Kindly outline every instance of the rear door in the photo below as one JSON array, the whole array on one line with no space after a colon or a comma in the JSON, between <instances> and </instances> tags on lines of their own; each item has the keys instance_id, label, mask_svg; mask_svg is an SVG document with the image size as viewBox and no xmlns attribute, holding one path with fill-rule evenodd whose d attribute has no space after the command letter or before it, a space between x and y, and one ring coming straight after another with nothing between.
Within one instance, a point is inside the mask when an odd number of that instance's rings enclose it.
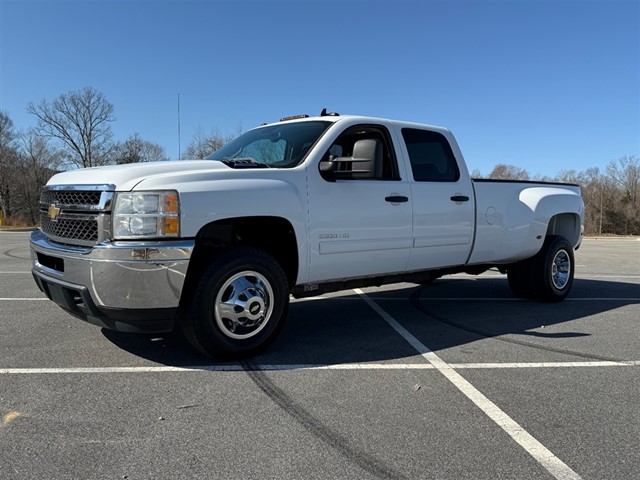
<instances>
[{"instance_id":1,"label":"rear door","mask_svg":"<svg viewBox=\"0 0 640 480\"><path fill-rule=\"evenodd\" d=\"M474 196L471 183L465 168L458 165L451 144L445 135L451 135L447 132L400 126L397 133L402 140L402 148L407 167L412 178L411 191L413 202L413 243L407 271L459 265L466 263L472 247L474 211Z\"/></svg>"}]
</instances>

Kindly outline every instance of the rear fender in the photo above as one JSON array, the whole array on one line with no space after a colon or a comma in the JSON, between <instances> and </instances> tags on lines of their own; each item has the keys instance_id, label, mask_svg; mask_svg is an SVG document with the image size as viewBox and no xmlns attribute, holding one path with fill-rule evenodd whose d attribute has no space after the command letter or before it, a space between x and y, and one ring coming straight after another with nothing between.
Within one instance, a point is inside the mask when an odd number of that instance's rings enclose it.
<instances>
[{"instance_id":1,"label":"rear fender","mask_svg":"<svg viewBox=\"0 0 640 480\"><path fill-rule=\"evenodd\" d=\"M541 248L546 236L551 235L560 235L566 238L575 249L580 244L584 211L584 202L578 193L568 189L562 189L542 187L524 189L519 196L520 201L530 209L533 215L527 240L528 246L535 245L535 253Z\"/></svg>"}]
</instances>

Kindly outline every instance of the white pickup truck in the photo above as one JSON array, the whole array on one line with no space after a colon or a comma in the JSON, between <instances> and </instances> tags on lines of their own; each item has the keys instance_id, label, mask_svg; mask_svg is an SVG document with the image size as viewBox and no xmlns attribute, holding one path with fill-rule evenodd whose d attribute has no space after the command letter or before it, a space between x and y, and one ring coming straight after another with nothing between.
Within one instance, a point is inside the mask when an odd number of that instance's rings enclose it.
<instances>
[{"instance_id":1,"label":"white pickup truck","mask_svg":"<svg viewBox=\"0 0 640 480\"><path fill-rule=\"evenodd\" d=\"M494 267L506 275L514 296L562 301L572 288L575 250L581 243L584 206L578 185L508 181L472 180L454 137L447 129L419 124L356 116L323 113L317 117L292 117L248 131L204 160L161 162L74 170L54 175L42 191L40 203L41 227L30 238L35 282L47 296L71 314L105 328L130 332L161 332L178 328L196 349L213 357L232 358L254 355L267 347L284 327L290 297L314 296L331 291L400 282L427 283L445 274L464 272L478 274Z\"/></svg>"}]
</instances>

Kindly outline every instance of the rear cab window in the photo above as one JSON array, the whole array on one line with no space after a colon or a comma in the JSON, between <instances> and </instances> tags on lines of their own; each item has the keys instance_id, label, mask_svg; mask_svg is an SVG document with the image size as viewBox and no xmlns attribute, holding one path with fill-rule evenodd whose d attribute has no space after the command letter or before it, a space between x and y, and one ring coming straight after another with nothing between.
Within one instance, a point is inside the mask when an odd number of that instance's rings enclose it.
<instances>
[{"instance_id":1,"label":"rear cab window","mask_svg":"<svg viewBox=\"0 0 640 480\"><path fill-rule=\"evenodd\" d=\"M457 182L461 176L455 157L447 139L439 132L413 128L402 128L402 134L408 153L413 177L416 182Z\"/></svg>"}]
</instances>

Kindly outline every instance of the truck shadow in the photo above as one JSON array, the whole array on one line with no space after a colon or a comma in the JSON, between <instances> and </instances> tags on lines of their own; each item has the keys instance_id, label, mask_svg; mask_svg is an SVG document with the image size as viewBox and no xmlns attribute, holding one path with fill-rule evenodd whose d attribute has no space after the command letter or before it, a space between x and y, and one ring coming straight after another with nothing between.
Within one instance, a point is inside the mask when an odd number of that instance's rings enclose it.
<instances>
[{"instance_id":1,"label":"truck shadow","mask_svg":"<svg viewBox=\"0 0 640 480\"><path fill-rule=\"evenodd\" d=\"M367 295L372 299L429 349L436 352L462 346L473 351L473 344L485 338L497 338L502 341L565 355L568 360L583 358L606 360L618 359L591 353L584 341L591 345L593 341L580 323L569 323L640 302L640 285L630 283L576 279L570 296L565 302L552 304L516 299L510 293L505 277L464 277L445 278L423 287L400 285L394 289L371 290ZM293 369L314 365L332 365L369 362L422 363L419 353L357 295L351 291L326 298L292 301L287 323L281 335L265 353L251 359L251 363L266 369ZM237 361L229 363L215 361L194 352L177 334L137 335L103 330L103 335L115 345L137 356L165 365L186 367L240 365Z\"/></svg>"}]
</instances>

